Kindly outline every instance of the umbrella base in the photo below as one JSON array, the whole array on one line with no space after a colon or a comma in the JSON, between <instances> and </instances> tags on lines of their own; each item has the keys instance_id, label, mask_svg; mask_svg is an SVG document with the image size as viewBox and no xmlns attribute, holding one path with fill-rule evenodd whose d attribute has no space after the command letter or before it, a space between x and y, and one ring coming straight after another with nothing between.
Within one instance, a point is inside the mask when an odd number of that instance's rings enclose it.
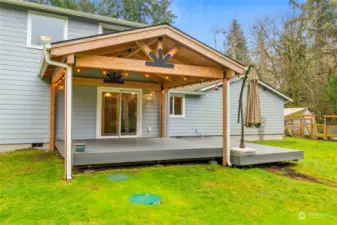
<instances>
[{"instance_id":1,"label":"umbrella base","mask_svg":"<svg viewBox=\"0 0 337 225\"><path fill-rule=\"evenodd\" d=\"M231 154L236 155L255 155L256 153L256 149L250 148L244 148L236 147L232 147L231 150Z\"/></svg>"}]
</instances>

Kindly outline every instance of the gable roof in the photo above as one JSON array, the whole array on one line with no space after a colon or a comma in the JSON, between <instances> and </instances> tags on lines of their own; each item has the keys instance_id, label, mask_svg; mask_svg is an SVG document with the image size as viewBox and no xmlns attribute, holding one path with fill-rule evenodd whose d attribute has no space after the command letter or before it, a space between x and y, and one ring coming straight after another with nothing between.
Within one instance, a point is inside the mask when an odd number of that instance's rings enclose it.
<instances>
[{"instance_id":1,"label":"gable roof","mask_svg":"<svg viewBox=\"0 0 337 225\"><path fill-rule=\"evenodd\" d=\"M244 66L238 62L223 54L172 26L167 24L162 24L160 25L156 25L133 29L112 33L91 36L75 39L57 42L51 44L51 57L59 57L71 54L77 54L84 53L87 55L98 50L113 48L116 49L122 46L125 51L131 50L130 44L134 44L138 41L158 40L159 37L164 37L164 40L171 42L175 42L175 44L183 47L185 53L181 57L185 58L185 61L191 61L191 65L199 65L222 69L225 70L225 68L235 71L237 73L244 73ZM177 52L179 56L181 51Z\"/></svg>"},{"instance_id":2,"label":"gable roof","mask_svg":"<svg viewBox=\"0 0 337 225\"><path fill-rule=\"evenodd\" d=\"M307 107L305 108L284 108L284 115L285 117L288 116L299 113L303 113L304 112L309 108Z\"/></svg>"},{"instance_id":3,"label":"gable roof","mask_svg":"<svg viewBox=\"0 0 337 225\"><path fill-rule=\"evenodd\" d=\"M0 0L0 3L6 3L8 4L21 6L34 9L40 10L44 10L50 12L63 14L73 16L91 19L104 22L112 23L133 27L143 27L147 25L135 22L118 19L113 18L84 12L80 11L63 8L48 5L31 2L29 2L21 0Z\"/></svg>"},{"instance_id":4,"label":"gable roof","mask_svg":"<svg viewBox=\"0 0 337 225\"><path fill-rule=\"evenodd\" d=\"M216 85L220 86L224 85L223 84L221 80L216 80L218 81L206 82L186 87L179 88L175 90L176 92L193 91L203 91L201 92L207 91L216 87ZM265 88L269 90L288 101L292 102L294 101L283 93L276 89L270 85L260 80L259 79L259 84ZM243 79L243 76L231 78L229 82L232 83L239 81Z\"/></svg>"}]
</instances>

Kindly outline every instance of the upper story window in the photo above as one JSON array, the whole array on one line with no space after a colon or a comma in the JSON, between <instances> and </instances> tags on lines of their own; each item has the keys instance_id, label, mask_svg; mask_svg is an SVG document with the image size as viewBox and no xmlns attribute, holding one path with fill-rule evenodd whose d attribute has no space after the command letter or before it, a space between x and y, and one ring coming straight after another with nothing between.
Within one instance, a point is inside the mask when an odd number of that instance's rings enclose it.
<instances>
[{"instance_id":1,"label":"upper story window","mask_svg":"<svg viewBox=\"0 0 337 225\"><path fill-rule=\"evenodd\" d=\"M125 30L129 29L128 28L115 25L100 23L99 22L99 27L98 32L99 34L114 33Z\"/></svg>"},{"instance_id":2,"label":"upper story window","mask_svg":"<svg viewBox=\"0 0 337 225\"><path fill-rule=\"evenodd\" d=\"M68 22L67 18L50 14L37 12L33 11L29 11L28 14L27 40L27 47L39 48L42 49L44 44L65 40L68 38Z\"/></svg>"},{"instance_id":3,"label":"upper story window","mask_svg":"<svg viewBox=\"0 0 337 225\"><path fill-rule=\"evenodd\" d=\"M184 95L180 95L172 94L170 96L170 116L173 117L184 117L185 115L185 100Z\"/></svg>"}]
</instances>

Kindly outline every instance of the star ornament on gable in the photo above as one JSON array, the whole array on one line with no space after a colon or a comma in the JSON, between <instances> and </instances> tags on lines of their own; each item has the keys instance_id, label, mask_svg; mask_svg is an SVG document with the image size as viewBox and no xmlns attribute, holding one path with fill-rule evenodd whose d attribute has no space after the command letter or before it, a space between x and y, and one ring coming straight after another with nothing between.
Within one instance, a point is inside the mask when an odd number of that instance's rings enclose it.
<instances>
[{"instance_id":1,"label":"star ornament on gable","mask_svg":"<svg viewBox=\"0 0 337 225\"><path fill-rule=\"evenodd\" d=\"M121 74L121 72L110 71L105 75L110 79L108 80L107 81L105 78L104 83L113 83L124 84L124 80L121 78L123 78Z\"/></svg>"},{"instance_id":2,"label":"star ornament on gable","mask_svg":"<svg viewBox=\"0 0 337 225\"><path fill-rule=\"evenodd\" d=\"M169 54L164 57L163 56L163 51L162 49L158 49L158 57L152 52L149 53L149 54L153 60L154 61L149 61L145 62L145 65L148 66L158 67L167 68L174 68L174 65L172 64L168 64L167 62L171 57L171 55Z\"/></svg>"}]
</instances>

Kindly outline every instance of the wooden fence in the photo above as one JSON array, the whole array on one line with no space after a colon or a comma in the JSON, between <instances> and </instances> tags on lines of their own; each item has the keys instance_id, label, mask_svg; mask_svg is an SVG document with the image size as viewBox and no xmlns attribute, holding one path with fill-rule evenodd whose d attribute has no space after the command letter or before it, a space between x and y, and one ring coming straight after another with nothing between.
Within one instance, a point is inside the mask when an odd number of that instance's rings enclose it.
<instances>
[{"instance_id":1,"label":"wooden fence","mask_svg":"<svg viewBox=\"0 0 337 225\"><path fill-rule=\"evenodd\" d=\"M325 115L323 116L324 122L323 124L318 124L317 125L316 120L314 115L304 115L300 116L285 118L285 134L290 136L301 137L320 138L324 139L335 138L337 137L337 124L331 124L332 120L337 121L337 115Z\"/></svg>"}]
</instances>

